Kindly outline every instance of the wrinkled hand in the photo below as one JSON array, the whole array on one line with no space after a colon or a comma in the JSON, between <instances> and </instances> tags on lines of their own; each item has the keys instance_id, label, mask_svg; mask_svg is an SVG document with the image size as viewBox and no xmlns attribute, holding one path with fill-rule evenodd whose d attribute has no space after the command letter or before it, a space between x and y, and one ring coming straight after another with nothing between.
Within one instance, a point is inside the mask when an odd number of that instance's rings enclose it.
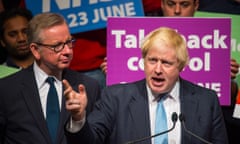
<instances>
[{"instance_id":1,"label":"wrinkled hand","mask_svg":"<svg viewBox=\"0 0 240 144\"><path fill-rule=\"evenodd\" d=\"M235 79L237 74L239 71L239 65L236 61L235 59L231 59L231 79Z\"/></svg>"},{"instance_id":2,"label":"wrinkled hand","mask_svg":"<svg viewBox=\"0 0 240 144\"><path fill-rule=\"evenodd\" d=\"M78 92L74 91L71 86L68 82L67 80L63 80L63 84L65 89L64 91L64 95L66 99L66 109L71 113L73 120L78 121L82 120L84 116L85 111L87 104L87 96L86 91L84 85L80 84L78 87Z\"/></svg>"},{"instance_id":3,"label":"wrinkled hand","mask_svg":"<svg viewBox=\"0 0 240 144\"><path fill-rule=\"evenodd\" d=\"M101 70L106 74L107 74L107 58L105 57L103 62L100 66Z\"/></svg>"}]
</instances>

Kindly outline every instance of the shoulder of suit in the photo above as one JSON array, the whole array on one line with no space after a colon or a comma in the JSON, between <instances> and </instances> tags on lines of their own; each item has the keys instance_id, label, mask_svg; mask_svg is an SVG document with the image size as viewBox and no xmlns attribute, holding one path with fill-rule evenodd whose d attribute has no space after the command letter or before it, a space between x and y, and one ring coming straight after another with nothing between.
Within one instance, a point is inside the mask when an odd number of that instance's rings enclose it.
<instances>
[{"instance_id":1,"label":"shoulder of suit","mask_svg":"<svg viewBox=\"0 0 240 144\"><path fill-rule=\"evenodd\" d=\"M147 86L144 85L146 85L145 80L140 80L138 81L131 82L125 83L118 83L107 86L107 89L112 90L130 90L132 91L138 89L142 89Z\"/></svg>"},{"instance_id":2,"label":"shoulder of suit","mask_svg":"<svg viewBox=\"0 0 240 144\"><path fill-rule=\"evenodd\" d=\"M191 89L193 91L200 92L200 91L214 93L216 92L210 89L196 84L192 82L187 80L181 79L180 85L183 85L183 88Z\"/></svg>"}]
</instances>

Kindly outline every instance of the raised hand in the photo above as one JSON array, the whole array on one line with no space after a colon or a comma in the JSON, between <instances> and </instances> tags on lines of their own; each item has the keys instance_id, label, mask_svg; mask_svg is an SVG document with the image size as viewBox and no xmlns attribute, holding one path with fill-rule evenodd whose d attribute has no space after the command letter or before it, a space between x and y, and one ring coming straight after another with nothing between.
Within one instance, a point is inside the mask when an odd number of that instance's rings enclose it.
<instances>
[{"instance_id":1,"label":"raised hand","mask_svg":"<svg viewBox=\"0 0 240 144\"><path fill-rule=\"evenodd\" d=\"M87 96L86 91L84 85L80 84L78 87L78 92L74 91L71 86L68 82L67 80L64 80L62 81L65 89L64 90L64 95L66 98L66 109L71 112L71 113L73 120L78 121L82 120L85 114L85 110L87 105Z\"/></svg>"}]
</instances>

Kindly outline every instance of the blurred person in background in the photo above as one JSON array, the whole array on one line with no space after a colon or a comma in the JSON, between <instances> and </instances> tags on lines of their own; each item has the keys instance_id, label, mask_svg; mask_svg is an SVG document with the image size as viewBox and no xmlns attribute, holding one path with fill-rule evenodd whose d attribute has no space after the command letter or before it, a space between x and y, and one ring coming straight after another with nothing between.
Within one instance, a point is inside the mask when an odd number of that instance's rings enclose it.
<instances>
[{"instance_id":1,"label":"blurred person in background","mask_svg":"<svg viewBox=\"0 0 240 144\"><path fill-rule=\"evenodd\" d=\"M24 8L13 8L11 9L2 11L0 14L0 38L1 50L3 50L1 54L3 59L2 60L3 64L2 64L0 73L0 77L4 77L13 73L17 71L22 68L25 68L32 64L34 59L29 47L28 41L26 33L27 33L27 26L32 17L32 13L28 10Z\"/></svg>"}]
</instances>

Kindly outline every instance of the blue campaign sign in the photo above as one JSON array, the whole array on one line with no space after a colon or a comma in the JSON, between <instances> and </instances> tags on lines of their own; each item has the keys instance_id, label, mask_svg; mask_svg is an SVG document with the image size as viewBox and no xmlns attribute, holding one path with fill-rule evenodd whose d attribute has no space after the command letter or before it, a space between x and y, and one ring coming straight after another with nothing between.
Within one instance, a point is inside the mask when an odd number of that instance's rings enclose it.
<instances>
[{"instance_id":1,"label":"blue campaign sign","mask_svg":"<svg viewBox=\"0 0 240 144\"><path fill-rule=\"evenodd\" d=\"M142 0L25 0L28 9L31 10L34 15L41 13L48 12L54 12L62 14L64 16L68 23L71 33L75 33L93 30L106 27L107 17L123 17L140 16L144 16L143 6L142 5Z\"/></svg>"}]
</instances>

